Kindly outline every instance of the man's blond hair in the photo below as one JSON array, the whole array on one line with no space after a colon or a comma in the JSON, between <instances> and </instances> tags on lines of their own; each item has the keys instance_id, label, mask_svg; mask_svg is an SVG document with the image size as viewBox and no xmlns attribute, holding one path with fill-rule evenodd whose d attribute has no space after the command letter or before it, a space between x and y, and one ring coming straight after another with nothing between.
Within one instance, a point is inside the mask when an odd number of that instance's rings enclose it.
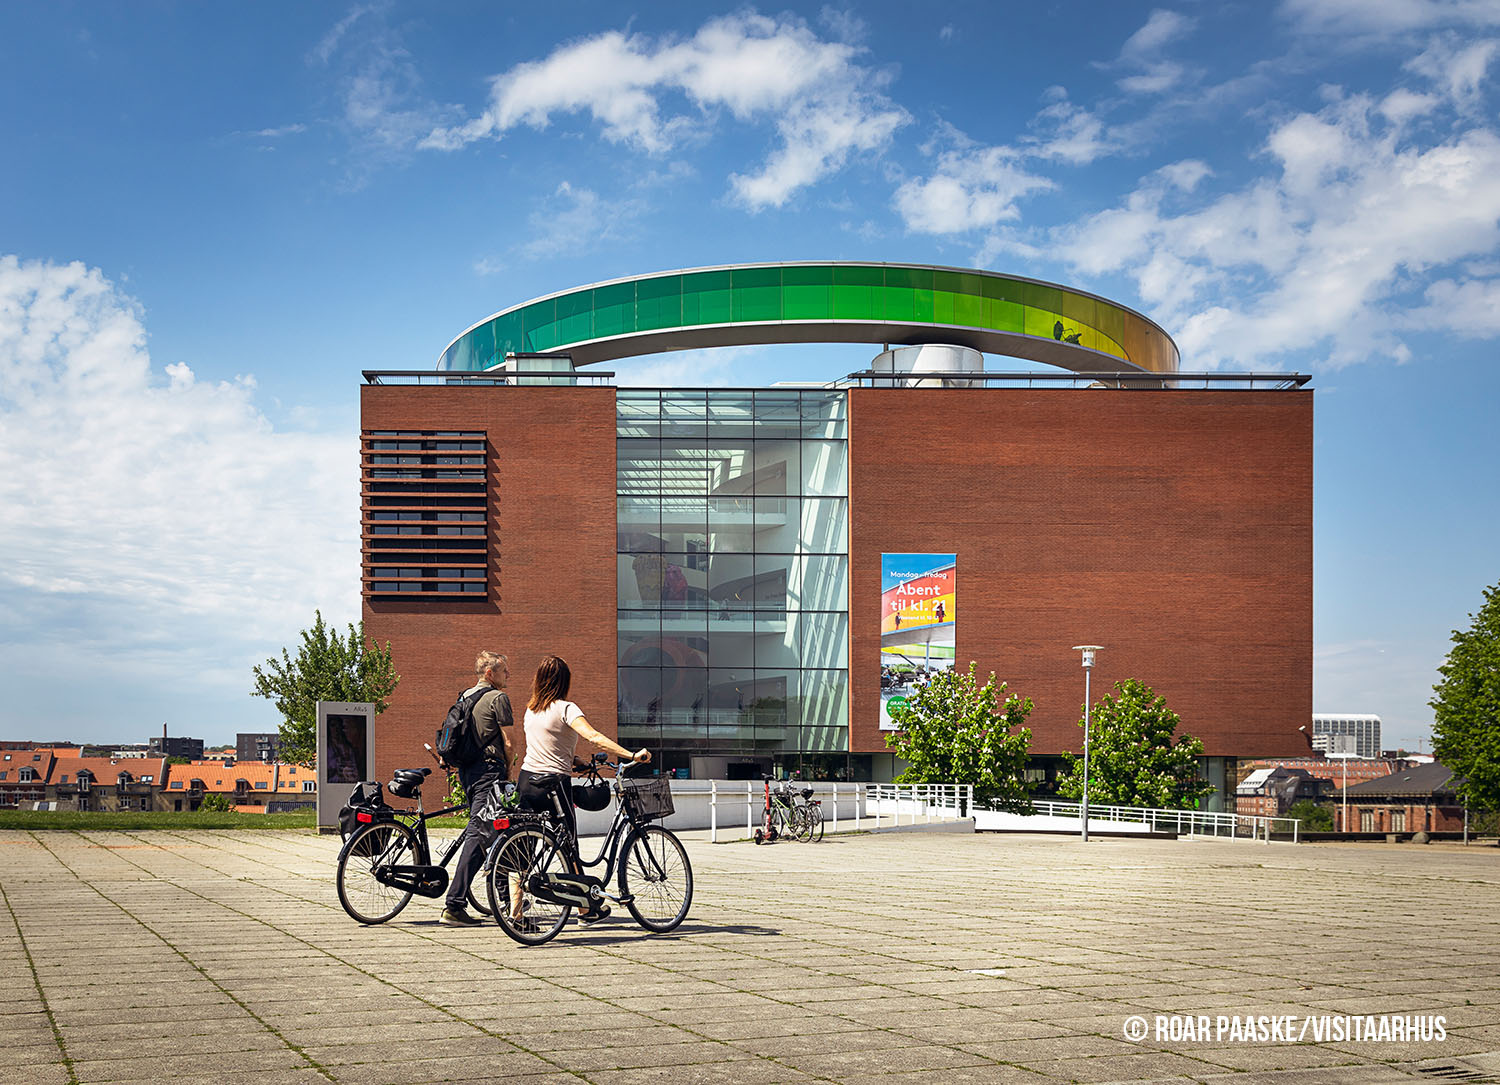
<instances>
[{"instance_id":1,"label":"man's blond hair","mask_svg":"<svg viewBox=\"0 0 1500 1085\"><path fill-rule=\"evenodd\" d=\"M475 667L476 675L482 677L486 672L503 664L508 666L508 661L505 655L489 651L481 651L477 657Z\"/></svg>"}]
</instances>

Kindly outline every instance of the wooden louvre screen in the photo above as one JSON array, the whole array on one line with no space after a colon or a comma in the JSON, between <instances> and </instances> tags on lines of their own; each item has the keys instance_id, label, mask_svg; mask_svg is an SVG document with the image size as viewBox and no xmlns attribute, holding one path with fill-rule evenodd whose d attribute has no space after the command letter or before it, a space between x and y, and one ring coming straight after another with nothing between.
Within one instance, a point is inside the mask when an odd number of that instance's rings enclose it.
<instances>
[{"instance_id":1,"label":"wooden louvre screen","mask_svg":"<svg viewBox=\"0 0 1500 1085\"><path fill-rule=\"evenodd\" d=\"M488 597L488 488L486 432L480 431L417 431L365 430L361 436L362 556L362 589L365 597L435 600L482 600Z\"/></svg>"}]
</instances>

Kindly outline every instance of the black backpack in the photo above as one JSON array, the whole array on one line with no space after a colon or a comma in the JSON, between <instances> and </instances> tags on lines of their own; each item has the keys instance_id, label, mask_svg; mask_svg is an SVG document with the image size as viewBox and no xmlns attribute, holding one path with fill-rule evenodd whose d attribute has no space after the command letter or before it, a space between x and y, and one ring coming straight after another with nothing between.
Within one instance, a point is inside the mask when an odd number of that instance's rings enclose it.
<instances>
[{"instance_id":1,"label":"black backpack","mask_svg":"<svg viewBox=\"0 0 1500 1085\"><path fill-rule=\"evenodd\" d=\"M484 686L470 694L461 695L449 711L442 725L438 730L435 746L436 752L446 766L458 769L465 768L481 760L483 753L477 738L477 731L473 713L478 701L486 694L492 692L494 687Z\"/></svg>"}]
</instances>

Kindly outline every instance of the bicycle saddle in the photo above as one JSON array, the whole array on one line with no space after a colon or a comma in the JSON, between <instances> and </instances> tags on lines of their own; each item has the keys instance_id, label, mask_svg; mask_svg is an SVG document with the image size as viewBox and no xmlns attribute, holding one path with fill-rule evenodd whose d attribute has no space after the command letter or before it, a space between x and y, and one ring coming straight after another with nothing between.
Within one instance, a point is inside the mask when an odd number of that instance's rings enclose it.
<instances>
[{"instance_id":1,"label":"bicycle saddle","mask_svg":"<svg viewBox=\"0 0 1500 1085\"><path fill-rule=\"evenodd\" d=\"M425 778L432 772L426 767L417 769L398 769L394 771L388 789L392 794L405 798L409 798L413 796Z\"/></svg>"}]
</instances>

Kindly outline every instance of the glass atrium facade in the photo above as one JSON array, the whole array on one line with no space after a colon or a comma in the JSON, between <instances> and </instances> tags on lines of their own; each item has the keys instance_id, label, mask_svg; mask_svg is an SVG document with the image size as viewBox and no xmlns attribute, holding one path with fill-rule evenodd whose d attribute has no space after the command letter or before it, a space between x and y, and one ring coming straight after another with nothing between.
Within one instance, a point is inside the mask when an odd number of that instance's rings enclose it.
<instances>
[{"instance_id":1,"label":"glass atrium facade","mask_svg":"<svg viewBox=\"0 0 1500 1085\"><path fill-rule=\"evenodd\" d=\"M703 775L746 776L775 767L841 774L848 766L848 656L847 404L844 392L819 389L657 390L620 388L617 392L618 735L622 744L661 751L661 767Z\"/></svg>"}]
</instances>

